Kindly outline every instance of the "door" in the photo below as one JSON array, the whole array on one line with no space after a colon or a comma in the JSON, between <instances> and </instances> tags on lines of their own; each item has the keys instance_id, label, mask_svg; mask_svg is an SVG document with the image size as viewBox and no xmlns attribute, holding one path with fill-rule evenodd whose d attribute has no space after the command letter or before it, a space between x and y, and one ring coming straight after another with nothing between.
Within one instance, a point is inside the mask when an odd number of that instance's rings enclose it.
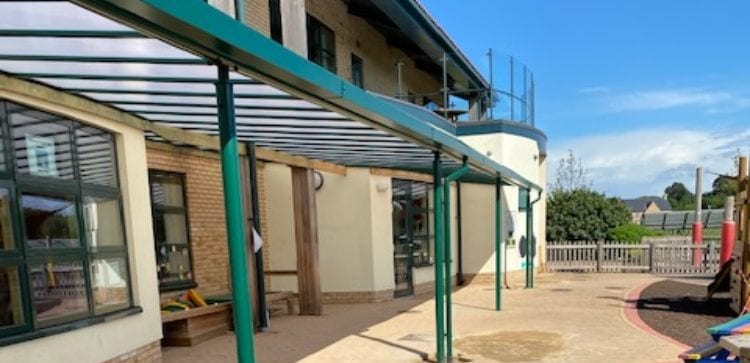
<instances>
[{"instance_id":1,"label":"door","mask_svg":"<svg viewBox=\"0 0 750 363\"><path fill-rule=\"evenodd\" d=\"M394 253L394 273L395 283L394 296L399 297L413 295L413 246L411 229L411 181L399 180L394 179L392 188L393 192L393 231Z\"/></svg>"}]
</instances>

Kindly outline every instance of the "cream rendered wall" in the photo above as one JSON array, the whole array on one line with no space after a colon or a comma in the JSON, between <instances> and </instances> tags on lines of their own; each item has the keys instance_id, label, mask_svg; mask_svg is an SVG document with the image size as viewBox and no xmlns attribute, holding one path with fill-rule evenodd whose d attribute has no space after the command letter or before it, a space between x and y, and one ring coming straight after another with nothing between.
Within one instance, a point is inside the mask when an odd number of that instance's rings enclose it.
<instances>
[{"instance_id":1,"label":"cream rendered wall","mask_svg":"<svg viewBox=\"0 0 750 363\"><path fill-rule=\"evenodd\" d=\"M347 168L346 176L323 172L324 184L316 193L321 288L323 292L380 291L394 289L391 187L390 177L371 175L368 168ZM271 270L296 270L296 255L291 178L291 169L286 165L267 163L265 169L268 223L269 259ZM271 276L271 290L297 291L297 276Z\"/></svg>"},{"instance_id":2,"label":"cream rendered wall","mask_svg":"<svg viewBox=\"0 0 750 363\"><path fill-rule=\"evenodd\" d=\"M460 139L490 158L510 168L540 186L546 186L546 160L544 155L540 155L537 142L529 138L510 134L497 133L478 135L464 136ZM514 232L512 238L516 241L515 246L506 249L508 270L512 271L524 268L526 260L520 257L520 238L526 235L526 213L518 211L518 188L514 186L506 186L502 188L503 210L503 222L506 232L510 214L514 222ZM464 256L472 260L472 266L465 265L464 273L485 273L494 272L494 256L489 256L482 262L485 257L483 253L479 252L475 255L470 256L473 250L471 244L475 241L482 243L495 235L487 236L479 235L479 231L494 233L494 227L490 230L486 228L474 230L465 226L464 231ZM534 206L534 233L537 239L535 266L540 267L539 262L544 260L545 234L546 196L544 192L540 199ZM477 200L485 199L492 201L494 197L494 188L488 188L484 192L480 186L471 186L467 185L468 195ZM476 214L475 218L487 219L480 215L478 210L474 208L464 208L464 226L470 222L470 214ZM534 190L531 195L531 201L537 199L538 195ZM464 201L464 205L471 205L467 197ZM483 247L478 247L478 251L483 251ZM494 215L494 205L491 213Z\"/></svg>"},{"instance_id":3,"label":"cream rendered wall","mask_svg":"<svg viewBox=\"0 0 750 363\"><path fill-rule=\"evenodd\" d=\"M374 291L373 235L372 231L373 209L371 203L371 187L369 169L348 168L345 176L322 172L324 183L321 189L316 192L316 199L318 222L319 255L321 278L321 287L324 292Z\"/></svg>"},{"instance_id":4,"label":"cream rendered wall","mask_svg":"<svg viewBox=\"0 0 750 363\"><path fill-rule=\"evenodd\" d=\"M370 175L371 225L373 267L374 291L392 290L395 286L394 273L393 218L392 217L393 212L392 193L392 182L391 178L386 176Z\"/></svg>"},{"instance_id":5,"label":"cream rendered wall","mask_svg":"<svg viewBox=\"0 0 750 363\"><path fill-rule=\"evenodd\" d=\"M266 212L267 216L269 255L269 264L271 271L293 271L297 269L296 242L294 224L291 168L285 165L270 162L265 164L264 170L267 204ZM270 285L269 290L284 291L297 291L298 284L296 276L288 276L270 275Z\"/></svg>"},{"instance_id":6,"label":"cream rendered wall","mask_svg":"<svg viewBox=\"0 0 750 363\"><path fill-rule=\"evenodd\" d=\"M135 304L143 309L142 313L71 331L0 348L0 362L99 362L113 358L158 340L162 337L158 288L155 261L145 144L143 132L120 123L58 104L54 92L31 97L10 91L0 84L0 97L69 117L113 132L116 136L118 162L123 199L123 207L129 254L131 281Z\"/></svg>"}]
</instances>

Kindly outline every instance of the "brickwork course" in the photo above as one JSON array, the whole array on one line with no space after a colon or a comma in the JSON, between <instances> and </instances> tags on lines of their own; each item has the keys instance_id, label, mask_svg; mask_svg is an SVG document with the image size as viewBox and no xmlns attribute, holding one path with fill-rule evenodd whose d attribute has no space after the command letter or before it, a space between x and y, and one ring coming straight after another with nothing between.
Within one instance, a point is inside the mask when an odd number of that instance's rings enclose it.
<instances>
[{"instance_id":1,"label":"brickwork course","mask_svg":"<svg viewBox=\"0 0 750 363\"><path fill-rule=\"evenodd\" d=\"M159 341L156 341L130 352L121 355L115 358L108 360L102 363L155 363L162 362L162 358L161 345Z\"/></svg>"}]
</instances>

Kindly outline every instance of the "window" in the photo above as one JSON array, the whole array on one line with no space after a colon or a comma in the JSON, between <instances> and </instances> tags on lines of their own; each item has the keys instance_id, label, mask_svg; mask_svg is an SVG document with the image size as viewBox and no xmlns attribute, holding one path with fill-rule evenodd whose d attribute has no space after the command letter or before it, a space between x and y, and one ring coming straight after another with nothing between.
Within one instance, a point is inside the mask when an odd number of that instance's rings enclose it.
<instances>
[{"instance_id":1,"label":"window","mask_svg":"<svg viewBox=\"0 0 750 363\"><path fill-rule=\"evenodd\" d=\"M433 213L430 202L432 197L432 185L424 182L393 179L393 227L395 250L410 248L414 266L423 266L431 264L431 247L434 237L434 232L430 223Z\"/></svg>"},{"instance_id":2,"label":"window","mask_svg":"<svg viewBox=\"0 0 750 363\"><path fill-rule=\"evenodd\" d=\"M335 41L334 32L320 21L312 16L308 15L307 20L308 50L308 59L325 68L336 74L336 62Z\"/></svg>"},{"instance_id":3,"label":"window","mask_svg":"<svg viewBox=\"0 0 750 363\"><path fill-rule=\"evenodd\" d=\"M63 117L36 110L17 104L0 100L0 338L20 334L29 334L33 337L46 335L45 328L74 322L75 326L108 313L124 310L132 307L127 248L122 216L114 138L110 133Z\"/></svg>"},{"instance_id":4,"label":"window","mask_svg":"<svg viewBox=\"0 0 750 363\"><path fill-rule=\"evenodd\" d=\"M352 83L360 88L364 88L363 62L361 58L353 54L351 56L351 65Z\"/></svg>"},{"instance_id":5,"label":"window","mask_svg":"<svg viewBox=\"0 0 750 363\"><path fill-rule=\"evenodd\" d=\"M154 236L156 252L158 277L161 291L176 290L195 287L192 270L192 258L189 240L188 223L184 183L184 175L178 173L154 170L149 170L151 193Z\"/></svg>"},{"instance_id":6,"label":"window","mask_svg":"<svg viewBox=\"0 0 750 363\"><path fill-rule=\"evenodd\" d=\"M270 31L271 39L283 45L283 36L282 19L280 3L281 0L269 0L269 9Z\"/></svg>"},{"instance_id":7,"label":"window","mask_svg":"<svg viewBox=\"0 0 750 363\"><path fill-rule=\"evenodd\" d=\"M518 187L519 193L519 208L518 206L519 211L526 211L528 208L529 197L529 193L528 189Z\"/></svg>"}]
</instances>

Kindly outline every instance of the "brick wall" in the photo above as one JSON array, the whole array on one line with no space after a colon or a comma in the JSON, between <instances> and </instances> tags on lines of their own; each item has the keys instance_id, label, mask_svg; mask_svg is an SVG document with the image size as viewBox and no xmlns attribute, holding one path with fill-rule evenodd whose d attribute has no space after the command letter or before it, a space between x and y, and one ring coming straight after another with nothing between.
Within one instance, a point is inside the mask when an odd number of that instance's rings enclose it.
<instances>
[{"instance_id":1,"label":"brick wall","mask_svg":"<svg viewBox=\"0 0 750 363\"><path fill-rule=\"evenodd\" d=\"M245 0L245 18L246 24L268 37L270 36L269 4L267 0Z\"/></svg>"},{"instance_id":2,"label":"brick wall","mask_svg":"<svg viewBox=\"0 0 750 363\"><path fill-rule=\"evenodd\" d=\"M147 147L148 168L185 174L185 187L191 248L193 256L193 270L198 289L204 296L219 293L225 293L231 290L228 269L228 247L226 241L226 236L223 191L219 158L198 153L191 150L174 148L170 150L163 148L157 148L152 144ZM169 298L174 297L175 292L162 294Z\"/></svg>"},{"instance_id":3,"label":"brick wall","mask_svg":"<svg viewBox=\"0 0 750 363\"><path fill-rule=\"evenodd\" d=\"M135 350L121 355L115 358L108 360L102 363L149 363L162 362L161 347L160 341L156 341L139 348Z\"/></svg>"},{"instance_id":4,"label":"brick wall","mask_svg":"<svg viewBox=\"0 0 750 363\"><path fill-rule=\"evenodd\" d=\"M371 26L364 19L349 14L345 2L341 0L306 0L306 11L332 29L335 33L337 72L342 78L351 79L351 53L353 53L363 59L364 83L366 89L390 96L396 96L398 85L395 64L400 59L404 64L402 69L404 88L404 92L408 91L419 94L440 92L441 82L427 73L416 68L413 60L400 50L389 46L384 36ZM439 101L439 94L434 100Z\"/></svg>"}]
</instances>

